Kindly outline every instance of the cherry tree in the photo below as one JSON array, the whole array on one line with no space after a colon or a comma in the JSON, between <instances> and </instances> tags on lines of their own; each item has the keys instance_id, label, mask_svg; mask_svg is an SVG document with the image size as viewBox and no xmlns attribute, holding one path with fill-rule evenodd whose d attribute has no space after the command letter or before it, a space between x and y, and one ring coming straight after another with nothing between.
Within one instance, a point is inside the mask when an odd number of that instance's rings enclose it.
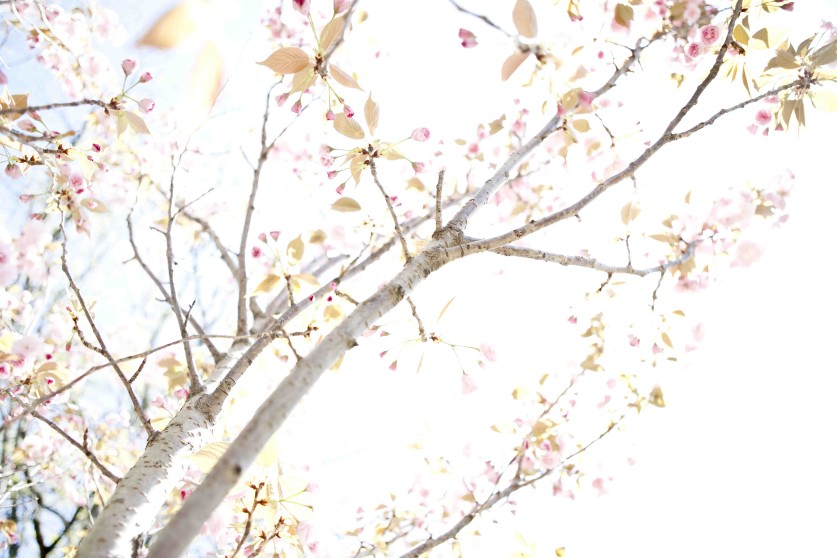
<instances>
[{"instance_id":1,"label":"cherry tree","mask_svg":"<svg viewBox=\"0 0 837 558\"><path fill-rule=\"evenodd\" d=\"M736 145L779 142L792 133L804 140L806 119L836 108L837 32L827 23L800 36L789 32L797 12L790 0L587 0L420 3L443 23L416 45L404 19L381 41L375 21L391 21L395 3L314 0L272 1L248 28L249 38L234 47L221 41L224 9L204 0L176 2L145 31L130 28L106 3L19 1L0 2L8 54L2 57L0 127L5 167L3 223L0 227L2 458L2 544L10 556L181 556L194 542L193 555L364 556L482 555L496 543L479 525L509 521L534 493L561 499L606 492L629 459L628 433L649 408L666 406L661 375L701 343L700 299L714 278L757 261L770 230L785 222L793 169L744 169ZM321 510L342 497L318 492L315 458L341 443L341 412L361 414L379 404L364 399L369 392L393 402L394 416L373 415L383 433L413 415L437 421L424 436L398 425L399 442L373 432L355 432L351 444L411 444L415 478L355 505L339 526L322 521ZM433 61L409 83L389 83L377 67L411 50ZM430 105L413 109L365 84L408 89ZM445 120L468 120L469 105L492 107L467 129ZM115 47L129 35L139 39L124 55ZM723 125L725 132L707 144L701 138Z\"/></svg>"}]
</instances>

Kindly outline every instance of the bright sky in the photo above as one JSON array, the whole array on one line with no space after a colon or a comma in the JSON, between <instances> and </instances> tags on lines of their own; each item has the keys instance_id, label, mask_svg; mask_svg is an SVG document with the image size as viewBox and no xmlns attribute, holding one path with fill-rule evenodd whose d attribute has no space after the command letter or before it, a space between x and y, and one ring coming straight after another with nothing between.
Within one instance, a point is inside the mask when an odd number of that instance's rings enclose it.
<instances>
[{"instance_id":1,"label":"bright sky","mask_svg":"<svg viewBox=\"0 0 837 558\"><path fill-rule=\"evenodd\" d=\"M523 523L545 526L537 556L550 556L554 546L566 546L572 558L694 556L824 556L836 544L837 458L831 424L837 389L837 370L831 348L837 299L833 285L833 242L827 232L837 200L832 167L834 118L814 118L801 136L766 142L754 137L752 145L725 145L723 130L706 135L704 149L739 150L744 160L753 147L766 164L791 166L797 176L788 224L772 234L767 252L753 267L739 270L701 295L707 339L685 368L665 379L666 410L650 410L630 433L638 447L632 454L638 463L614 484L607 498L584 498L571 504L546 502L521 513ZM454 38L461 25L489 38L476 20L438 19L430 5L446 8L446 0L401 4L397 10L385 10L383 0L364 0L363 7L372 15L358 33L373 35L389 30L400 38L370 47L396 50L363 73L384 113L382 127L403 133L425 124L435 136L472 133L476 123L495 119L516 92L496 82L499 63L485 70L473 61L476 51L454 50L443 65L424 39L429 35ZM312 430L340 440L339 432L370 431L369 445L355 449L338 441L322 454L329 461L317 468L324 488L361 480L370 463L389 458L372 440L402 435L404 407L418 413L444 414L444 383L400 382L374 372L350 371L330 376L312 397L317 409L329 409L325 414L308 409L301 417L324 416L325 422ZM109 3L130 22L152 21L170 1ZM837 19L834 3L825 0L796 2L797 12L807 11L814 30L821 19ZM657 168L658 176L687 181L675 171L685 155L672 151L670 163ZM471 77L471 96L445 87L465 71ZM759 176L760 168L745 168L728 159L730 176ZM540 316L539 330L528 337L531 344L561 316ZM259 13L252 1L242 7L240 21ZM503 47L486 42L482 56L501 51ZM227 59L237 61L241 49L232 47ZM246 59L236 71L248 75ZM345 400L346 388L355 390L350 402ZM700 155L700 164L712 162L708 155ZM161 72L160 85L172 78ZM414 396L422 388L427 399Z\"/></svg>"}]
</instances>

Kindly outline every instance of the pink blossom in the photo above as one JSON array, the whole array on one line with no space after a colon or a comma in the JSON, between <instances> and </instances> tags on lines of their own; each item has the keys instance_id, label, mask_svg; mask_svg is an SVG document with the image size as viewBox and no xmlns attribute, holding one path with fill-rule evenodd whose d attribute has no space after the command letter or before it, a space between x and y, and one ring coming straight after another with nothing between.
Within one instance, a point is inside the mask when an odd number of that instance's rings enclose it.
<instances>
[{"instance_id":1,"label":"pink blossom","mask_svg":"<svg viewBox=\"0 0 837 558\"><path fill-rule=\"evenodd\" d=\"M711 45L718 41L720 37L720 30L717 26L713 25L706 25L699 29L699 33L701 41L704 45Z\"/></svg>"},{"instance_id":2,"label":"pink blossom","mask_svg":"<svg viewBox=\"0 0 837 558\"><path fill-rule=\"evenodd\" d=\"M102 151L102 148L100 144L94 143L91 146L93 150L98 153Z\"/></svg>"},{"instance_id":3,"label":"pink blossom","mask_svg":"<svg viewBox=\"0 0 837 558\"><path fill-rule=\"evenodd\" d=\"M257 246L253 246L251 250L251 256L255 258L259 258L262 254L262 252L261 248Z\"/></svg>"},{"instance_id":4,"label":"pink blossom","mask_svg":"<svg viewBox=\"0 0 837 558\"><path fill-rule=\"evenodd\" d=\"M757 261L761 256L762 252L762 248L754 242L745 240L738 245L731 267L748 267Z\"/></svg>"},{"instance_id":5,"label":"pink blossom","mask_svg":"<svg viewBox=\"0 0 837 558\"><path fill-rule=\"evenodd\" d=\"M8 83L8 78L5 73L0 70L0 85L7 85Z\"/></svg>"},{"instance_id":6,"label":"pink blossom","mask_svg":"<svg viewBox=\"0 0 837 558\"><path fill-rule=\"evenodd\" d=\"M598 496L605 496L608 492L604 485L604 479L599 477L594 479L592 483L592 487L598 491Z\"/></svg>"},{"instance_id":7,"label":"pink blossom","mask_svg":"<svg viewBox=\"0 0 837 558\"><path fill-rule=\"evenodd\" d=\"M466 374L462 374L461 390L462 394L466 395L477 391L478 387L472 376Z\"/></svg>"},{"instance_id":8,"label":"pink blossom","mask_svg":"<svg viewBox=\"0 0 837 558\"><path fill-rule=\"evenodd\" d=\"M691 42L686 48L686 53L690 58L695 59L703 53L703 49L701 45L697 43Z\"/></svg>"},{"instance_id":9,"label":"pink blossom","mask_svg":"<svg viewBox=\"0 0 837 558\"><path fill-rule=\"evenodd\" d=\"M462 39L461 45L465 48L472 48L477 46L476 36L470 31L460 27L459 34L459 38Z\"/></svg>"},{"instance_id":10,"label":"pink blossom","mask_svg":"<svg viewBox=\"0 0 837 558\"><path fill-rule=\"evenodd\" d=\"M332 179L336 177L338 173L336 172L338 171L330 171L328 172L327 173L327 177L328 179Z\"/></svg>"},{"instance_id":11,"label":"pink blossom","mask_svg":"<svg viewBox=\"0 0 837 558\"><path fill-rule=\"evenodd\" d=\"M137 66L137 60L133 58L127 58L122 61L121 66L124 73L127 76L134 72Z\"/></svg>"},{"instance_id":12,"label":"pink blossom","mask_svg":"<svg viewBox=\"0 0 837 558\"><path fill-rule=\"evenodd\" d=\"M345 115L348 119L353 117L355 113L351 108L349 105L345 104L343 106L343 111Z\"/></svg>"},{"instance_id":13,"label":"pink blossom","mask_svg":"<svg viewBox=\"0 0 837 558\"><path fill-rule=\"evenodd\" d=\"M335 118L335 116L332 110L330 109L326 112L325 117L327 121L333 121Z\"/></svg>"},{"instance_id":14,"label":"pink blossom","mask_svg":"<svg viewBox=\"0 0 837 558\"><path fill-rule=\"evenodd\" d=\"M295 114L299 115L302 111L302 107L301 100L297 100L291 107L291 111Z\"/></svg>"},{"instance_id":15,"label":"pink blossom","mask_svg":"<svg viewBox=\"0 0 837 558\"><path fill-rule=\"evenodd\" d=\"M139 107L141 111L145 114L147 114L152 111L155 107L155 102L149 98L144 98L139 103Z\"/></svg>"},{"instance_id":16,"label":"pink blossom","mask_svg":"<svg viewBox=\"0 0 837 558\"><path fill-rule=\"evenodd\" d=\"M270 233L269 234L274 241L278 239L280 235L280 231L273 230L275 231L270 231Z\"/></svg>"},{"instance_id":17,"label":"pink blossom","mask_svg":"<svg viewBox=\"0 0 837 558\"><path fill-rule=\"evenodd\" d=\"M289 96L289 93L284 93L282 94L277 96L275 99L276 104L281 107L287 100Z\"/></svg>"},{"instance_id":18,"label":"pink blossom","mask_svg":"<svg viewBox=\"0 0 837 558\"><path fill-rule=\"evenodd\" d=\"M334 13L337 14L347 10L351 4L351 0L334 0L333 5L334 9Z\"/></svg>"},{"instance_id":19,"label":"pink blossom","mask_svg":"<svg viewBox=\"0 0 837 558\"><path fill-rule=\"evenodd\" d=\"M685 21L689 24L693 24L699 19L700 15L700 10L698 6L694 3L690 3L683 11L683 17Z\"/></svg>"},{"instance_id":20,"label":"pink blossom","mask_svg":"<svg viewBox=\"0 0 837 558\"><path fill-rule=\"evenodd\" d=\"M423 142L430 138L430 133L427 128L421 127L422 128L417 128L412 132L411 137L414 141Z\"/></svg>"},{"instance_id":21,"label":"pink blossom","mask_svg":"<svg viewBox=\"0 0 837 558\"><path fill-rule=\"evenodd\" d=\"M420 162L412 162L412 167L415 173L417 174L423 172L425 168L425 164Z\"/></svg>"},{"instance_id":22,"label":"pink blossom","mask_svg":"<svg viewBox=\"0 0 837 558\"><path fill-rule=\"evenodd\" d=\"M5 174L9 177L13 179L18 179L22 177L22 172L19 166L15 164L10 163L6 165Z\"/></svg>"},{"instance_id":23,"label":"pink blossom","mask_svg":"<svg viewBox=\"0 0 837 558\"><path fill-rule=\"evenodd\" d=\"M36 128L35 123L30 120L26 119L18 122L18 127L22 130L28 132L35 132Z\"/></svg>"},{"instance_id":24,"label":"pink blossom","mask_svg":"<svg viewBox=\"0 0 837 558\"><path fill-rule=\"evenodd\" d=\"M628 334L628 338L630 346L635 347L639 346L640 341L638 337L632 334Z\"/></svg>"},{"instance_id":25,"label":"pink blossom","mask_svg":"<svg viewBox=\"0 0 837 558\"><path fill-rule=\"evenodd\" d=\"M20 338L12 344L11 353L23 358L32 358L44 353L48 352L48 346L38 337L30 335Z\"/></svg>"},{"instance_id":26,"label":"pink blossom","mask_svg":"<svg viewBox=\"0 0 837 558\"><path fill-rule=\"evenodd\" d=\"M310 13L310 0L293 0L292 4L294 8L303 15L307 17Z\"/></svg>"},{"instance_id":27,"label":"pink blossom","mask_svg":"<svg viewBox=\"0 0 837 558\"><path fill-rule=\"evenodd\" d=\"M145 83L150 82L153 78L152 74L149 72L144 72L140 77L139 82L141 83Z\"/></svg>"},{"instance_id":28,"label":"pink blossom","mask_svg":"<svg viewBox=\"0 0 837 558\"><path fill-rule=\"evenodd\" d=\"M495 362L497 358L496 355L496 351L493 345L488 344L486 343L482 343L479 348L480 352L487 361Z\"/></svg>"},{"instance_id":29,"label":"pink blossom","mask_svg":"<svg viewBox=\"0 0 837 558\"><path fill-rule=\"evenodd\" d=\"M755 118L757 124L761 126L770 124L773 118L770 112L764 109L761 109L756 113Z\"/></svg>"},{"instance_id":30,"label":"pink blossom","mask_svg":"<svg viewBox=\"0 0 837 558\"><path fill-rule=\"evenodd\" d=\"M261 234L260 232L257 238L262 242L265 243L267 242L267 236L263 231Z\"/></svg>"},{"instance_id":31,"label":"pink blossom","mask_svg":"<svg viewBox=\"0 0 837 558\"><path fill-rule=\"evenodd\" d=\"M346 183L343 183L339 185L335 190L338 195L342 195L346 185Z\"/></svg>"},{"instance_id":32,"label":"pink blossom","mask_svg":"<svg viewBox=\"0 0 837 558\"><path fill-rule=\"evenodd\" d=\"M34 199L34 196L30 194L22 194L19 196L19 200L23 203L28 203Z\"/></svg>"}]
</instances>

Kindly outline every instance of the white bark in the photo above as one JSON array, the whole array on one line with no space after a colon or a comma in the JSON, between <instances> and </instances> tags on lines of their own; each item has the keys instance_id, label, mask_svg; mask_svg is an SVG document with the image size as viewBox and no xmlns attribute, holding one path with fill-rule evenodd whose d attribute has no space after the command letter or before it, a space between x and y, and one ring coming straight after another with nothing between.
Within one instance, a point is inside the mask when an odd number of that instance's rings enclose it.
<instances>
[{"instance_id":1,"label":"white bark","mask_svg":"<svg viewBox=\"0 0 837 558\"><path fill-rule=\"evenodd\" d=\"M188 461L184 458L198 450L209 441L208 437L217 412L210 403L211 395L199 395L188 402L165 429L159 433L136 463L120 481L105 508L79 546L79 557L124 558L134 555L135 541L149 530L162 506L184 474Z\"/></svg>"},{"instance_id":2,"label":"white bark","mask_svg":"<svg viewBox=\"0 0 837 558\"><path fill-rule=\"evenodd\" d=\"M417 284L445 263L442 241L437 240L409 262L395 278L360 305L307 356L297 364L290 374L263 403L249 422L198 488L189 496L181 509L157 536L150 550L150 557L178 557L184 552L205 521L247 469L266 443L325 370L343 354L356 345L356 339L411 292Z\"/></svg>"}]
</instances>

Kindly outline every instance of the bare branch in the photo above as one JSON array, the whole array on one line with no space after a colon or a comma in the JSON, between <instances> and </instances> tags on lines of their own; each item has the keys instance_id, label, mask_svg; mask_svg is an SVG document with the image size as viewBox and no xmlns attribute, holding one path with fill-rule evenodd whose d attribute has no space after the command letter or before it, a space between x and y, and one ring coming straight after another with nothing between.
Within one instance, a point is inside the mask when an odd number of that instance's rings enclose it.
<instances>
[{"instance_id":1,"label":"bare branch","mask_svg":"<svg viewBox=\"0 0 837 558\"><path fill-rule=\"evenodd\" d=\"M83 444L77 441L53 421L36 411L31 411L32 416L43 422L56 432L85 455L92 464L108 479L115 483L119 483L120 477L111 472L95 455L90 449L86 442L86 431L85 434L85 443Z\"/></svg>"},{"instance_id":2,"label":"bare branch","mask_svg":"<svg viewBox=\"0 0 837 558\"><path fill-rule=\"evenodd\" d=\"M183 150L172 169L169 186L168 201L168 217L164 234L166 245L166 258L169 283L169 298L170 306L175 316L182 339L188 337L184 316L178 300L174 271L174 259L172 239L172 228L176 217L174 196L175 188L175 175L185 149ZM191 345L187 340L183 346L190 384L190 393L199 393L204 391L205 387L201 378L197 373L191 349Z\"/></svg>"},{"instance_id":3,"label":"bare branch","mask_svg":"<svg viewBox=\"0 0 837 558\"><path fill-rule=\"evenodd\" d=\"M393 221L395 233L401 244L404 257L407 262L411 261L411 256L402 230L390 198L386 192L378 177L376 164L371 158L369 164L372 176L374 181L382 195L385 201L390 214Z\"/></svg>"},{"instance_id":4,"label":"bare branch","mask_svg":"<svg viewBox=\"0 0 837 558\"><path fill-rule=\"evenodd\" d=\"M0 109L0 116L7 114L22 112L36 112L49 110L57 108L75 107L87 105L91 105L98 106L106 110L113 108L113 107L102 101L94 99L83 99L74 101L56 103L34 106L27 106L22 109L16 107L12 108Z\"/></svg>"},{"instance_id":5,"label":"bare branch","mask_svg":"<svg viewBox=\"0 0 837 558\"><path fill-rule=\"evenodd\" d=\"M502 33L506 36L510 38L514 38L515 36L505 30L495 23L485 15L478 14L464 8L457 3L453 0L448 0L455 8L461 12L474 17L482 21L489 26Z\"/></svg>"},{"instance_id":6,"label":"bare branch","mask_svg":"<svg viewBox=\"0 0 837 558\"><path fill-rule=\"evenodd\" d=\"M67 263L67 236L62 213L62 219L60 223L60 229L62 233L61 251L61 264L62 270L69 283L70 287L76 298L99 344L99 353L109 360L111 365L125 388L130 398L135 412L149 437L153 437L156 432L143 410L140 402L137 398L130 383L125 375L108 350L103 338L96 325L80 291L73 278Z\"/></svg>"},{"instance_id":7,"label":"bare branch","mask_svg":"<svg viewBox=\"0 0 837 558\"><path fill-rule=\"evenodd\" d=\"M518 257L559 264L565 266L575 266L584 267L611 274L627 274L642 277L650 274L663 272L673 267L681 265L693 257L695 242L688 244L686 249L678 258L666 261L655 267L636 269L630 262L626 265L620 266L605 264L593 258L578 256L569 256L528 248L512 246L505 246L489 250L499 255ZM466 248L472 245L468 244Z\"/></svg>"},{"instance_id":8,"label":"bare branch","mask_svg":"<svg viewBox=\"0 0 837 558\"><path fill-rule=\"evenodd\" d=\"M596 438L575 452L568 456L557 466L525 480L515 477L507 487L494 493L482 503L474 506L470 511L448 530L436 537L432 537L403 554L401 558L417 558L432 549L454 538L475 519L482 513L488 510L520 489L533 484L557 471L561 472L569 461L586 450L614 429L626 417L623 415Z\"/></svg>"}]
</instances>

